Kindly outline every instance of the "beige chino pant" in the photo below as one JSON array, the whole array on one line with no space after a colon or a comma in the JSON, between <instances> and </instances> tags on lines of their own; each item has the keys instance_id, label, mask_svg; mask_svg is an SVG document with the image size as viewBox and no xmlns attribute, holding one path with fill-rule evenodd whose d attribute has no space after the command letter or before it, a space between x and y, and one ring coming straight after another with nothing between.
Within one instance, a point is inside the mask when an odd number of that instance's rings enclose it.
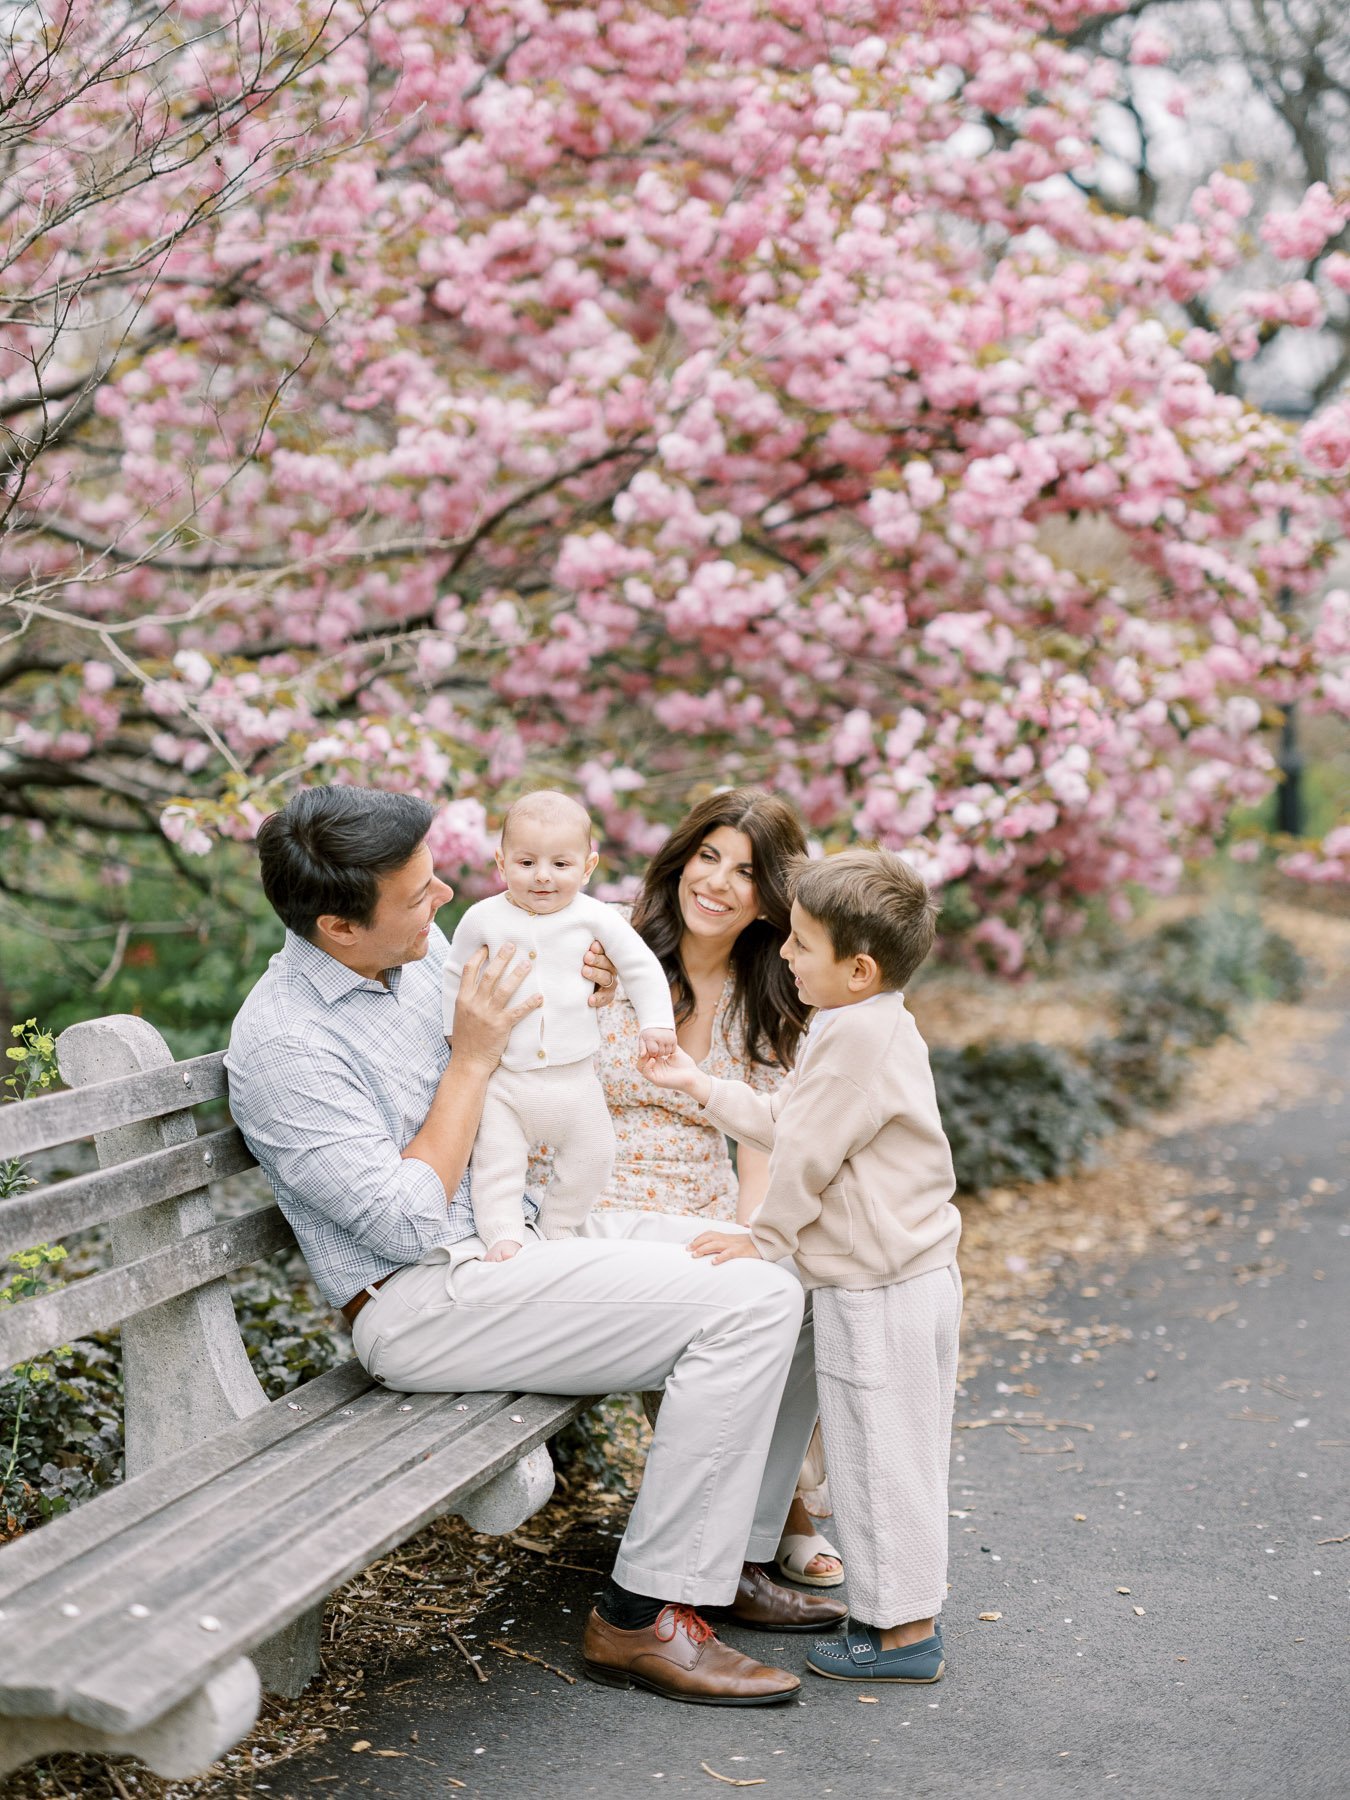
<instances>
[{"instance_id":1,"label":"beige chino pant","mask_svg":"<svg viewBox=\"0 0 1350 1800\"><path fill-rule=\"evenodd\" d=\"M625 1588L655 1598L704 1606L731 1602L743 1560L770 1562L776 1550L817 1411L811 1326L801 1285L789 1268L744 1258L719 1266L689 1255L686 1244L707 1226L696 1217L608 1210L590 1215L575 1238L546 1242L531 1229L520 1253L504 1263L486 1263L480 1238L434 1253L390 1278L358 1315L352 1331L356 1356L373 1377L396 1392L517 1390L579 1396L661 1388L664 1397L639 1492L615 1562L614 1576Z\"/></svg>"},{"instance_id":2,"label":"beige chino pant","mask_svg":"<svg viewBox=\"0 0 1350 1800\"><path fill-rule=\"evenodd\" d=\"M948 1549L948 1476L962 1298L960 1275L955 1265L867 1291L821 1288L814 1290L815 1347L821 1423L837 1539L847 1572L850 1610L853 1620L882 1629L938 1615L945 1599Z\"/></svg>"}]
</instances>

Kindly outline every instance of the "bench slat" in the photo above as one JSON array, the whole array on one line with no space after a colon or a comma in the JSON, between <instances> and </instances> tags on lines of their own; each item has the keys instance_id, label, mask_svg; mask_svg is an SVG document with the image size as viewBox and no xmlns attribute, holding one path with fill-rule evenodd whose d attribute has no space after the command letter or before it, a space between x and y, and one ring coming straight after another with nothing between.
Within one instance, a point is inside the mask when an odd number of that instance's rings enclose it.
<instances>
[{"instance_id":1,"label":"bench slat","mask_svg":"<svg viewBox=\"0 0 1350 1800\"><path fill-rule=\"evenodd\" d=\"M246 1579L252 1566L283 1556L288 1536L305 1536L316 1521L361 1499L510 1402L508 1395L420 1395L413 1404L375 1388L307 1429L297 1432L81 1559L77 1565L60 1567L6 1600L6 1646L0 1649L0 1688L29 1713L57 1712L73 1670L121 1654L134 1623L126 1609L133 1603L145 1605L157 1620L215 1577ZM61 1613L62 1603L79 1605L78 1617Z\"/></svg>"},{"instance_id":2,"label":"bench slat","mask_svg":"<svg viewBox=\"0 0 1350 1800\"><path fill-rule=\"evenodd\" d=\"M9 1367L55 1346L110 1327L165 1301L190 1291L293 1244L291 1229L276 1206L267 1206L197 1232L137 1262L84 1279L0 1311L0 1367Z\"/></svg>"},{"instance_id":3,"label":"bench slat","mask_svg":"<svg viewBox=\"0 0 1350 1800\"><path fill-rule=\"evenodd\" d=\"M36 1190L0 1202L0 1260L40 1243L57 1241L72 1234L257 1166L238 1129L231 1126L176 1146Z\"/></svg>"},{"instance_id":4,"label":"bench slat","mask_svg":"<svg viewBox=\"0 0 1350 1800\"><path fill-rule=\"evenodd\" d=\"M31 1099L20 1105L0 1107L0 1160L23 1157L101 1132L183 1109L224 1095L227 1090L222 1051L70 1091Z\"/></svg>"},{"instance_id":5,"label":"bench slat","mask_svg":"<svg viewBox=\"0 0 1350 1800\"><path fill-rule=\"evenodd\" d=\"M81 1673L64 1710L82 1721L118 1731L135 1730L202 1684L203 1680L314 1603L549 1437L580 1410L584 1400L533 1395L517 1397L512 1404L357 1502L301 1519L286 1554L267 1557L243 1579L233 1570L183 1599L134 1656L107 1657ZM207 1632L198 1623L203 1616L217 1618L219 1629Z\"/></svg>"},{"instance_id":6,"label":"bench slat","mask_svg":"<svg viewBox=\"0 0 1350 1800\"><path fill-rule=\"evenodd\" d=\"M167 1507L294 1434L313 1427L331 1413L352 1405L376 1384L353 1359L299 1387L291 1395L247 1416L225 1432L216 1433L151 1469L98 1494L96 1504L85 1504L4 1546L0 1553L0 1607L25 1587L89 1553L115 1537L126 1534Z\"/></svg>"}]
</instances>

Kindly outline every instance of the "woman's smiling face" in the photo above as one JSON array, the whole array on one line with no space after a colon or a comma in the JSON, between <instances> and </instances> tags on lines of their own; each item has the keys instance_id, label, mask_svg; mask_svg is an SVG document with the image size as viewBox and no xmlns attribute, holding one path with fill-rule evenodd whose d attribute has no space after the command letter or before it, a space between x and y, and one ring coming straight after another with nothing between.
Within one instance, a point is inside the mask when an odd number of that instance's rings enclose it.
<instances>
[{"instance_id":1,"label":"woman's smiling face","mask_svg":"<svg viewBox=\"0 0 1350 1800\"><path fill-rule=\"evenodd\" d=\"M748 835L729 826L720 826L709 833L683 867L678 888L679 904L685 933L704 941L725 941L728 947L758 914L758 898L753 875L753 848Z\"/></svg>"}]
</instances>

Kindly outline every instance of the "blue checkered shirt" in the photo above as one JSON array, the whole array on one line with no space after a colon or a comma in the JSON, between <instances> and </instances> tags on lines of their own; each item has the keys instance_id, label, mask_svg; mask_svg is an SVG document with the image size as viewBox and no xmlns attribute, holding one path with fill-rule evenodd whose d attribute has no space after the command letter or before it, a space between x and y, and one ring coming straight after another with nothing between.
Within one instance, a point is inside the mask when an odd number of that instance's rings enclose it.
<instances>
[{"instance_id":1,"label":"blue checkered shirt","mask_svg":"<svg viewBox=\"0 0 1350 1800\"><path fill-rule=\"evenodd\" d=\"M427 1163L400 1155L423 1124L450 1057L441 1017L441 982L448 941L434 925L426 958L386 972L390 985L363 977L291 932L235 1019L226 1059L232 1116L266 1176L324 1297L339 1307L370 1283L420 1259L431 1248L457 1242L475 1232L467 1172L448 1204L442 1180Z\"/></svg>"}]
</instances>

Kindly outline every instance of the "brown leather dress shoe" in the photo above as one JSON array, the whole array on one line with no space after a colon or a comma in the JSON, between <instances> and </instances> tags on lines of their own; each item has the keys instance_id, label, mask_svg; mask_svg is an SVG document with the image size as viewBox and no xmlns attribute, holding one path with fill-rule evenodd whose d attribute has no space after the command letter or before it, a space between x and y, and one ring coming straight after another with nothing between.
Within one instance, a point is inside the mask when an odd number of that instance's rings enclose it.
<instances>
[{"instance_id":1,"label":"brown leather dress shoe","mask_svg":"<svg viewBox=\"0 0 1350 1800\"><path fill-rule=\"evenodd\" d=\"M747 1562L743 1567L735 1599L725 1615L732 1623L756 1629L779 1631L828 1631L848 1616L848 1605L841 1601L782 1587L772 1581L761 1565Z\"/></svg>"},{"instance_id":2,"label":"brown leather dress shoe","mask_svg":"<svg viewBox=\"0 0 1350 1800\"><path fill-rule=\"evenodd\" d=\"M626 1631L607 1622L593 1609L587 1622L582 1648L586 1676L604 1685L625 1688L636 1685L673 1699L696 1704L743 1707L773 1704L786 1701L800 1689L800 1678L783 1670L755 1662L718 1640L709 1624L689 1605L667 1604L650 1627Z\"/></svg>"}]
</instances>

